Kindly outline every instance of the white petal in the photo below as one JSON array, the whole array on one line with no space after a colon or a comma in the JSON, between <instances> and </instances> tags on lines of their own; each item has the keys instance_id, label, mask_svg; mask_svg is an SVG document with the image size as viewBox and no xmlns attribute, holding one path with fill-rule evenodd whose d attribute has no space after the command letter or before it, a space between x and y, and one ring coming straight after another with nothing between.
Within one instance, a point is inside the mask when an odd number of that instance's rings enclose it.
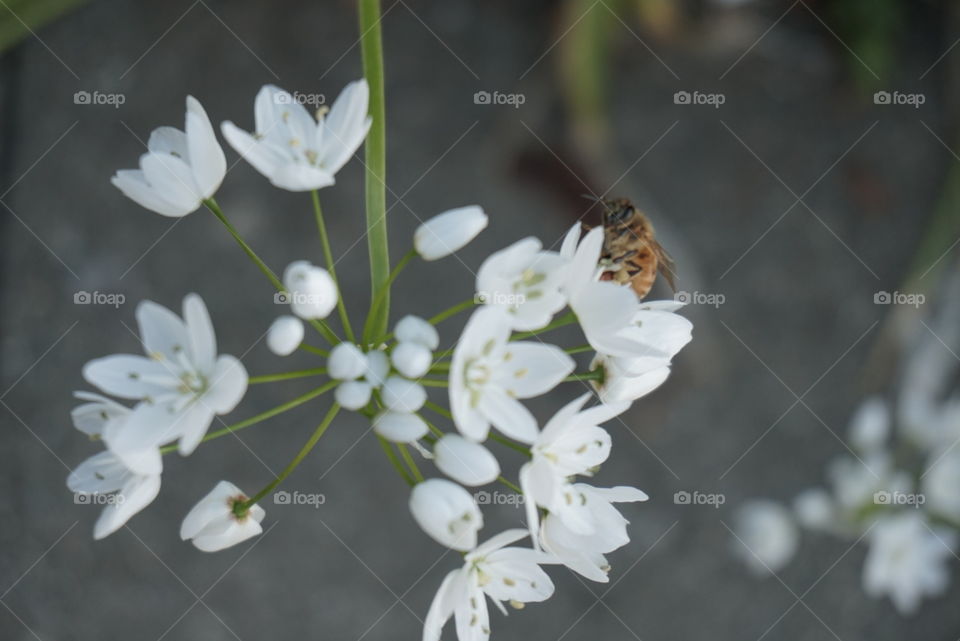
<instances>
[{"instance_id":1,"label":"white petal","mask_svg":"<svg viewBox=\"0 0 960 641\"><path fill-rule=\"evenodd\" d=\"M416 379L427 373L433 360L431 351L422 345L410 342L400 342L393 349L391 353L391 360L396 370L402 375L408 378Z\"/></svg>"},{"instance_id":2,"label":"white petal","mask_svg":"<svg viewBox=\"0 0 960 641\"><path fill-rule=\"evenodd\" d=\"M498 371L497 379L506 391L516 398L529 398L543 394L554 388L575 369L576 364L572 357L557 346L540 343L519 341L509 343L506 348L505 361Z\"/></svg>"},{"instance_id":3,"label":"white petal","mask_svg":"<svg viewBox=\"0 0 960 641\"><path fill-rule=\"evenodd\" d=\"M301 320L295 316L285 315L276 319L269 328L266 340L269 350L279 356L286 356L294 352L303 341L305 329Z\"/></svg>"},{"instance_id":4,"label":"white petal","mask_svg":"<svg viewBox=\"0 0 960 641\"><path fill-rule=\"evenodd\" d=\"M488 218L480 206L468 206L447 211L430 219L418 227L414 236L414 247L424 260L431 261L447 256L461 249L477 236L488 225Z\"/></svg>"},{"instance_id":5,"label":"white petal","mask_svg":"<svg viewBox=\"0 0 960 641\"><path fill-rule=\"evenodd\" d=\"M181 206L165 197L148 183L142 170L119 170L111 179L111 183L121 191L124 195L143 207L162 215L170 217L181 217L192 212L195 208Z\"/></svg>"},{"instance_id":6,"label":"white petal","mask_svg":"<svg viewBox=\"0 0 960 641\"><path fill-rule=\"evenodd\" d=\"M242 363L234 357L229 355L221 355L216 361L213 371L208 382L209 387L199 401L217 414L226 414L233 410L243 397L246 391L248 383L248 374Z\"/></svg>"},{"instance_id":7,"label":"white petal","mask_svg":"<svg viewBox=\"0 0 960 641\"><path fill-rule=\"evenodd\" d=\"M90 361L83 366L83 378L105 392L121 398L138 399L167 393L178 384L178 379L163 363L140 356L130 355L113 355Z\"/></svg>"},{"instance_id":8,"label":"white petal","mask_svg":"<svg viewBox=\"0 0 960 641\"><path fill-rule=\"evenodd\" d=\"M136 313L141 341L148 356L158 360L162 358L175 363L185 351L189 349L189 339L186 327L182 319L169 309L151 301L143 301L137 305Z\"/></svg>"},{"instance_id":9,"label":"white petal","mask_svg":"<svg viewBox=\"0 0 960 641\"><path fill-rule=\"evenodd\" d=\"M467 560L479 559L493 552L522 539L528 535L528 531L524 529L514 528L502 532L492 537L475 548L472 552L467 555Z\"/></svg>"},{"instance_id":10,"label":"white petal","mask_svg":"<svg viewBox=\"0 0 960 641\"><path fill-rule=\"evenodd\" d=\"M450 548L462 551L472 550L476 545L477 532L483 525L482 515L472 496L463 487L444 479L429 479L416 485L411 492L409 503L412 515L423 530L438 542Z\"/></svg>"},{"instance_id":11,"label":"white petal","mask_svg":"<svg viewBox=\"0 0 960 641\"><path fill-rule=\"evenodd\" d=\"M374 350L367 353L367 369L364 375L364 379L376 387L381 387L388 377L390 369L390 364L387 355L383 352L378 350Z\"/></svg>"},{"instance_id":12,"label":"white petal","mask_svg":"<svg viewBox=\"0 0 960 641\"><path fill-rule=\"evenodd\" d=\"M487 389L480 400L479 409L483 414L500 432L509 437L524 443L530 444L535 441L538 431L536 420L527 408L517 400L498 388L492 387Z\"/></svg>"},{"instance_id":13,"label":"white petal","mask_svg":"<svg viewBox=\"0 0 960 641\"><path fill-rule=\"evenodd\" d=\"M259 522L248 516L241 522L231 521L226 529L208 533L204 531L191 539L194 546L198 549L205 552L214 552L222 550L237 544L262 533L262 528Z\"/></svg>"},{"instance_id":14,"label":"white petal","mask_svg":"<svg viewBox=\"0 0 960 641\"><path fill-rule=\"evenodd\" d=\"M372 393L372 388L370 384L364 381L344 381L335 389L335 399L343 408L354 411L363 408L369 403Z\"/></svg>"},{"instance_id":15,"label":"white petal","mask_svg":"<svg viewBox=\"0 0 960 641\"><path fill-rule=\"evenodd\" d=\"M496 480L500 473L500 466L494 455L484 446L466 439L456 434L447 434L436 442L434 449L435 463L442 472L457 481L468 486L481 486Z\"/></svg>"},{"instance_id":16,"label":"white petal","mask_svg":"<svg viewBox=\"0 0 960 641\"><path fill-rule=\"evenodd\" d=\"M328 376L336 380L351 380L359 378L366 373L368 364L366 355L354 344L345 342L337 345L331 350L327 363Z\"/></svg>"},{"instance_id":17,"label":"white petal","mask_svg":"<svg viewBox=\"0 0 960 641\"><path fill-rule=\"evenodd\" d=\"M292 311L298 316L307 320L326 318L336 305L338 298L336 285L331 276L325 269L311 265L308 261L301 260L292 263L284 270L283 281L284 285L288 291Z\"/></svg>"},{"instance_id":18,"label":"white petal","mask_svg":"<svg viewBox=\"0 0 960 641\"><path fill-rule=\"evenodd\" d=\"M295 164L291 162L275 167L272 173L269 177L272 184L277 187L291 191L308 191L332 185L336 182L333 175L320 168L299 164Z\"/></svg>"},{"instance_id":19,"label":"white petal","mask_svg":"<svg viewBox=\"0 0 960 641\"><path fill-rule=\"evenodd\" d=\"M430 430L424 420L415 414L411 413L392 411L386 411L378 415L374 421L374 431L381 436L393 442L402 443L411 443L423 437Z\"/></svg>"},{"instance_id":20,"label":"white petal","mask_svg":"<svg viewBox=\"0 0 960 641\"><path fill-rule=\"evenodd\" d=\"M121 527L133 516L152 502L159 493L161 479L159 475L153 476L135 476L131 478L114 498L114 501L105 507L95 525L94 532L94 538L98 540L103 538L114 532Z\"/></svg>"},{"instance_id":21,"label":"white petal","mask_svg":"<svg viewBox=\"0 0 960 641\"><path fill-rule=\"evenodd\" d=\"M383 386L381 392L384 405L389 409L406 412L416 412L423 406L427 398L426 391L421 385L397 376L390 376Z\"/></svg>"},{"instance_id":22,"label":"white petal","mask_svg":"<svg viewBox=\"0 0 960 641\"><path fill-rule=\"evenodd\" d=\"M179 207L187 214L195 210L201 205L201 196L189 165L181 159L169 155L150 152L141 156L140 165L147 183L167 200Z\"/></svg>"},{"instance_id":23,"label":"white petal","mask_svg":"<svg viewBox=\"0 0 960 641\"><path fill-rule=\"evenodd\" d=\"M114 454L108 451L104 451L92 456L84 461L69 474L67 481L67 487L73 492L83 494L107 494L119 490L126 482L131 473Z\"/></svg>"},{"instance_id":24,"label":"white petal","mask_svg":"<svg viewBox=\"0 0 960 641\"><path fill-rule=\"evenodd\" d=\"M107 425L115 421L121 421L129 414L130 409L106 397L96 394L85 392L77 392L73 395L79 399L91 401L74 408L71 412L71 419L76 429L93 437L102 435Z\"/></svg>"},{"instance_id":25,"label":"white petal","mask_svg":"<svg viewBox=\"0 0 960 641\"><path fill-rule=\"evenodd\" d=\"M272 176L283 163L289 162L289 158L282 154L275 148L267 143L260 141L250 134L236 127L233 123L228 121L221 124L221 131L228 142L239 154L259 172L266 177Z\"/></svg>"},{"instance_id":26,"label":"white petal","mask_svg":"<svg viewBox=\"0 0 960 641\"><path fill-rule=\"evenodd\" d=\"M322 125L323 129L322 136L323 147L320 164L331 173L336 173L352 156L364 139L373 121L368 115L368 106L369 88L365 79L349 83L334 102Z\"/></svg>"},{"instance_id":27,"label":"white petal","mask_svg":"<svg viewBox=\"0 0 960 641\"><path fill-rule=\"evenodd\" d=\"M178 425L182 434L178 443L178 451L181 456L189 456L196 448L206 434L213 419L214 411L202 402L198 402L186 409L183 413Z\"/></svg>"},{"instance_id":28,"label":"white petal","mask_svg":"<svg viewBox=\"0 0 960 641\"><path fill-rule=\"evenodd\" d=\"M189 153L186 134L182 131L173 127L165 126L156 128L152 131L148 141L147 147L149 151L164 154L168 154L176 156L182 159L188 159Z\"/></svg>"},{"instance_id":29,"label":"white petal","mask_svg":"<svg viewBox=\"0 0 960 641\"><path fill-rule=\"evenodd\" d=\"M213 370L217 352L216 340L213 326L207 309L201 297L192 293L184 297L183 306L184 321L190 342L190 351L194 366L202 373L208 373Z\"/></svg>"},{"instance_id":30,"label":"white petal","mask_svg":"<svg viewBox=\"0 0 960 641\"><path fill-rule=\"evenodd\" d=\"M435 327L425 320L416 316L408 315L403 318L396 324L394 332L395 336L400 343L408 342L422 345L430 350L436 350L439 346L439 335Z\"/></svg>"},{"instance_id":31,"label":"white petal","mask_svg":"<svg viewBox=\"0 0 960 641\"><path fill-rule=\"evenodd\" d=\"M445 577L436 593L424 622L423 641L440 641L440 637L443 626L453 614L455 608L460 599L461 593L465 586L462 579L462 571L458 569L448 573Z\"/></svg>"},{"instance_id":32,"label":"white petal","mask_svg":"<svg viewBox=\"0 0 960 641\"><path fill-rule=\"evenodd\" d=\"M490 636L489 615L486 600L483 592L475 579L465 582L465 596L459 600L455 609L455 621L458 641L488 641Z\"/></svg>"},{"instance_id":33,"label":"white petal","mask_svg":"<svg viewBox=\"0 0 960 641\"><path fill-rule=\"evenodd\" d=\"M222 149L217 141L213 128L207 115L201 104L190 95L186 100L187 107L186 124L186 136L189 149L190 165L201 194L205 198L211 198L221 184L226 172L226 160Z\"/></svg>"}]
</instances>

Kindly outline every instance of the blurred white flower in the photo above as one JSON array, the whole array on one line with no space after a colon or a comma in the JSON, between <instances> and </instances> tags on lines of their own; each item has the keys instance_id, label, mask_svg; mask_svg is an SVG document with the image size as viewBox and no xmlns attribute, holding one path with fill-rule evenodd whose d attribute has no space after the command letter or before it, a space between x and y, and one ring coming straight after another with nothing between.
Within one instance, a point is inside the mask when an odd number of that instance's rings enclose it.
<instances>
[{"instance_id":1,"label":"blurred white flower","mask_svg":"<svg viewBox=\"0 0 960 641\"><path fill-rule=\"evenodd\" d=\"M396 325L394 330L394 334L399 343L411 343L420 345L432 351L436 349L439 345L439 335L435 327L425 320L417 316L409 315L401 319Z\"/></svg>"},{"instance_id":2,"label":"blurred white flower","mask_svg":"<svg viewBox=\"0 0 960 641\"><path fill-rule=\"evenodd\" d=\"M89 401L78 406L71 411L72 422L77 429L93 438L102 438L104 433L116 429L124 421L131 411L131 409L99 394L81 391L73 393L77 399Z\"/></svg>"},{"instance_id":3,"label":"blurred white flower","mask_svg":"<svg viewBox=\"0 0 960 641\"><path fill-rule=\"evenodd\" d=\"M427 399L426 391L422 385L398 376L389 376L381 389L383 403L386 409L403 412L416 412L423 406Z\"/></svg>"},{"instance_id":4,"label":"blurred white flower","mask_svg":"<svg viewBox=\"0 0 960 641\"><path fill-rule=\"evenodd\" d=\"M111 183L138 204L157 213L172 217L181 217L198 209L204 199L212 197L220 185L226 172L226 161L208 117L199 102L190 95L186 100L187 107L185 132L172 127L161 127L153 131L148 141L148 152L141 156L138 170L120 170L111 178Z\"/></svg>"},{"instance_id":5,"label":"blurred white flower","mask_svg":"<svg viewBox=\"0 0 960 641\"><path fill-rule=\"evenodd\" d=\"M110 495L94 527L94 538L99 540L114 532L125 524L131 517L151 503L158 494L161 484L160 474L141 475L129 470L116 455L109 451L104 451L87 459L71 472L67 481L68 488L75 493L83 495Z\"/></svg>"},{"instance_id":6,"label":"blurred white flower","mask_svg":"<svg viewBox=\"0 0 960 641\"><path fill-rule=\"evenodd\" d=\"M862 403L852 418L849 428L849 437L852 447L861 453L867 454L881 450L885 447L890 431L890 412L885 401L878 397L873 397Z\"/></svg>"},{"instance_id":7,"label":"blurred white flower","mask_svg":"<svg viewBox=\"0 0 960 641\"><path fill-rule=\"evenodd\" d=\"M415 485L411 492L409 503L411 512L415 520L426 533L439 543L454 550L465 551L472 550L476 546L478 530L483 527L483 516L474 499L467 490L457 484L445 479L429 479Z\"/></svg>"},{"instance_id":8,"label":"blurred white flower","mask_svg":"<svg viewBox=\"0 0 960 641\"><path fill-rule=\"evenodd\" d=\"M371 385L365 381L358 381L345 381L339 384L334 393L336 402L345 409L356 411L364 407L369 403L373 391Z\"/></svg>"},{"instance_id":9,"label":"blurred white flower","mask_svg":"<svg viewBox=\"0 0 960 641\"><path fill-rule=\"evenodd\" d=\"M299 318L288 315L284 315L277 318L271 325L268 331L266 340L269 350L279 356L286 356L294 352L302 342L304 337L304 327L302 322Z\"/></svg>"},{"instance_id":10,"label":"blurred white flower","mask_svg":"<svg viewBox=\"0 0 960 641\"><path fill-rule=\"evenodd\" d=\"M342 342L332 348L327 361L327 372L332 379L346 381L357 379L367 371L368 365L367 357L357 345L346 342Z\"/></svg>"},{"instance_id":11,"label":"blurred white flower","mask_svg":"<svg viewBox=\"0 0 960 641\"><path fill-rule=\"evenodd\" d=\"M306 320L326 318L336 306L339 294L335 283L329 272L322 268L312 265L309 261L299 260L289 264L283 274L283 284L287 291L284 296L289 303L294 314Z\"/></svg>"},{"instance_id":12,"label":"blurred white flower","mask_svg":"<svg viewBox=\"0 0 960 641\"><path fill-rule=\"evenodd\" d=\"M824 488L808 488L795 497L793 503L793 510L798 522L802 526L812 530L828 530L836 525L835 521L837 517L835 505L829 493Z\"/></svg>"},{"instance_id":13,"label":"blurred white flower","mask_svg":"<svg viewBox=\"0 0 960 641\"><path fill-rule=\"evenodd\" d=\"M445 577L429 609L424 626L423 641L439 641L443 626L451 617L455 617L457 637L461 641L485 641L490 636L489 615L486 603L487 595L505 615L504 600L516 608L522 608L524 603L544 601L554 593L554 586L548 575L538 565L555 562L545 554L529 549L506 546L526 536L526 530L515 529L503 532L466 554L463 567L452 571Z\"/></svg>"},{"instance_id":14,"label":"blurred white flower","mask_svg":"<svg viewBox=\"0 0 960 641\"><path fill-rule=\"evenodd\" d=\"M541 242L533 237L529 237L491 255L482 264L477 274L476 289L483 303L504 308L509 313L513 329L523 331L540 329L549 323L554 314L566 306L566 298L560 291L565 276L566 262L557 252L543 251Z\"/></svg>"},{"instance_id":15,"label":"blurred white flower","mask_svg":"<svg viewBox=\"0 0 960 641\"><path fill-rule=\"evenodd\" d=\"M644 492L631 487L597 488L584 484L570 485L574 498L581 502L577 510L580 514L575 521L581 524L588 523L592 526L592 531L583 534L584 528L571 529L561 517L552 512L546 516L539 533L539 541L543 548L572 570L593 581L607 582L610 567L604 555L626 545L630 540L626 528L628 522L613 505L613 503L647 501L648 497Z\"/></svg>"},{"instance_id":16,"label":"blurred white flower","mask_svg":"<svg viewBox=\"0 0 960 641\"><path fill-rule=\"evenodd\" d=\"M510 341L511 325L507 312L497 307L484 307L475 312L466 325L454 351L450 373L449 395L451 410L457 427L461 434L477 442L485 441L491 424L507 436L525 443L532 443L537 435L537 423L530 411L518 400L537 396L551 390L573 371L575 364L572 358L558 347L537 342Z\"/></svg>"},{"instance_id":17,"label":"blurred white flower","mask_svg":"<svg viewBox=\"0 0 960 641\"><path fill-rule=\"evenodd\" d=\"M732 542L734 553L743 560L749 569L759 576L766 576L779 570L791 560L799 545L799 535L791 513L783 506L773 501L765 500L746 501L737 512L734 530L738 540Z\"/></svg>"},{"instance_id":18,"label":"blurred white flower","mask_svg":"<svg viewBox=\"0 0 960 641\"><path fill-rule=\"evenodd\" d=\"M435 443L433 452L434 456L434 462L440 471L458 482L468 486L478 486L487 484L497 479L500 474L500 466L494 455L484 446L469 440L457 434L446 434Z\"/></svg>"},{"instance_id":19,"label":"blurred white flower","mask_svg":"<svg viewBox=\"0 0 960 641\"><path fill-rule=\"evenodd\" d=\"M202 299L194 293L184 298L182 319L166 308L146 300L137 309L140 337L148 357L129 355L113 355L88 362L83 369L85 379L105 392L122 398L142 400L121 424L104 432L103 437L109 449L134 471L146 475L159 473L159 456L141 456L162 444L179 439L179 452L189 456L203 438L215 414L227 414L238 404L246 391L248 375L241 362L232 356L218 355L214 330Z\"/></svg>"},{"instance_id":20,"label":"blurred white flower","mask_svg":"<svg viewBox=\"0 0 960 641\"><path fill-rule=\"evenodd\" d=\"M451 255L465 246L477 236L488 225L488 218L480 206L467 206L446 211L429 219L418 227L414 235L414 246L419 255L426 261L432 261Z\"/></svg>"},{"instance_id":21,"label":"blurred white flower","mask_svg":"<svg viewBox=\"0 0 960 641\"><path fill-rule=\"evenodd\" d=\"M860 460L849 457L840 457L830 462L827 469L827 475L833 487L833 492L838 508L847 515L854 515L868 505L874 504L877 491L906 493L912 491L912 483L908 475L893 468L892 458L888 452L879 451L865 456Z\"/></svg>"},{"instance_id":22,"label":"blurred white flower","mask_svg":"<svg viewBox=\"0 0 960 641\"><path fill-rule=\"evenodd\" d=\"M956 523L960 523L960 450L955 448L944 452L935 452L929 459L925 474L922 478L922 493L925 499L925 508L932 513L948 519Z\"/></svg>"},{"instance_id":23,"label":"blurred white flower","mask_svg":"<svg viewBox=\"0 0 960 641\"><path fill-rule=\"evenodd\" d=\"M266 85L258 92L255 102L255 134L249 134L228 121L222 124L222 133L233 148L276 187L292 191L309 191L334 184L337 171L351 158L366 136L372 121L368 113L369 88L365 79L349 83L334 102L328 114L318 113L316 119L289 93L272 85Z\"/></svg>"},{"instance_id":24,"label":"blurred white flower","mask_svg":"<svg viewBox=\"0 0 960 641\"><path fill-rule=\"evenodd\" d=\"M235 509L237 503L247 501L248 497L236 486L226 481L220 481L215 488L193 507L182 522L180 534L182 540L190 540L200 551L211 552L218 551L237 544L261 533L262 529L260 523L266 514L258 504L251 505L242 516L238 516Z\"/></svg>"},{"instance_id":25,"label":"blurred white flower","mask_svg":"<svg viewBox=\"0 0 960 641\"><path fill-rule=\"evenodd\" d=\"M946 564L953 555L952 549L956 543L956 533L949 531L932 529L926 524L924 515L916 510L907 510L897 514L880 518L868 534L869 550L864 567L863 578L864 589L868 595L875 597L889 596L900 613L906 615L915 613L924 597L941 595L949 585L949 575Z\"/></svg>"},{"instance_id":26,"label":"blurred white flower","mask_svg":"<svg viewBox=\"0 0 960 641\"><path fill-rule=\"evenodd\" d=\"M394 367L400 374L408 378L418 378L427 373L433 360L432 352L426 347L420 344L411 342L400 342L392 349L390 357Z\"/></svg>"},{"instance_id":27,"label":"blurred white flower","mask_svg":"<svg viewBox=\"0 0 960 641\"><path fill-rule=\"evenodd\" d=\"M423 437L430 429L424 420L414 413L408 412L387 410L379 414L373 421L374 431L387 440L399 443L412 443Z\"/></svg>"}]
</instances>

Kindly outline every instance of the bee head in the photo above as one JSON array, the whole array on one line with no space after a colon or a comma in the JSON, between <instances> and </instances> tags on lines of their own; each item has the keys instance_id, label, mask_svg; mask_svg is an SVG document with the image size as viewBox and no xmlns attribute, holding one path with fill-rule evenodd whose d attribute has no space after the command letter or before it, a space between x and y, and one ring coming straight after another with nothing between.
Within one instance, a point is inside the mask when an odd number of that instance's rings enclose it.
<instances>
[{"instance_id":1,"label":"bee head","mask_svg":"<svg viewBox=\"0 0 960 641\"><path fill-rule=\"evenodd\" d=\"M603 218L604 224L622 224L630 221L635 211L634 205L627 199L622 198L603 201L604 209Z\"/></svg>"}]
</instances>

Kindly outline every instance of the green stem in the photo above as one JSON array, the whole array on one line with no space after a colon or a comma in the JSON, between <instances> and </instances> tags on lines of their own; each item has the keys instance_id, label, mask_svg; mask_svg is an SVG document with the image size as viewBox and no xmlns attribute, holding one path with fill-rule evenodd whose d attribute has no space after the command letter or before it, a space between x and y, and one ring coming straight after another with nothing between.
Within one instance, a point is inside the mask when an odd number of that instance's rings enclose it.
<instances>
[{"instance_id":1,"label":"green stem","mask_svg":"<svg viewBox=\"0 0 960 641\"><path fill-rule=\"evenodd\" d=\"M604 371L601 369L590 372L571 375L563 379L562 382L589 381L598 381L602 382L604 379Z\"/></svg>"},{"instance_id":2,"label":"green stem","mask_svg":"<svg viewBox=\"0 0 960 641\"><path fill-rule=\"evenodd\" d=\"M355 338L345 305L343 293L336 273L335 266L328 235L321 208L318 191L315 189L311 191L316 222L327 268L337 288L337 306L342 325L347 338L351 343L355 343Z\"/></svg>"},{"instance_id":3,"label":"green stem","mask_svg":"<svg viewBox=\"0 0 960 641\"><path fill-rule=\"evenodd\" d=\"M371 305L387 285L390 268L386 213L386 145L384 79L380 0L358 0L358 12L363 71L370 90L370 113L372 124L365 141L365 193L367 238L371 273ZM378 336L386 333L389 315L390 295L388 290L375 316L371 335Z\"/></svg>"},{"instance_id":4,"label":"green stem","mask_svg":"<svg viewBox=\"0 0 960 641\"><path fill-rule=\"evenodd\" d=\"M405 444L397 444L397 447L405 463L412 473L416 483L424 482L424 478L418 467L410 454L408 449Z\"/></svg>"},{"instance_id":5,"label":"green stem","mask_svg":"<svg viewBox=\"0 0 960 641\"><path fill-rule=\"evenodd\" d=\"M491 431L488 436L488 438L525 455L528 457L532 457L532 455L529 448Z\"/></svg>"},{"instance_id":6,"label":"green stem","mask_svg":"<svg viewBox=\"0 0 960 641\"><path fill-rule=\"evenodd\" d=\"M432 401L427 400L424 406L438 414L450 420L454 419L453 418L451 412L445 408Z\"/></svg>"},{"instance_id":7,"label":"green stem","mask_svg":"<svg viewBox=\"0 0 960 641\"><path fill-rule=\"evenodd\" d=\"M201 441L204 442L218 438L261 422L294 408L332 389L338 385L340 381L331 381L305 394L295 398L290 401L247 419L207 434ZM161 448L161 453L165 454L176 451L178 445L174 444Z\"/></svg>"},{"instance_id":8,"label":"green stem","mask_svg":"<svg viewBox=\"0 0 960 641\"><path fill-rule=\"evenodd\" d=\"M394 452L389 441L378 435L376 436L388 459L407 484L411 486L415 485L414 481L406 471Z\"/></svg>"},{"instance_id":9,"label":"green stem","mask_svg":"<svg viewBox=\"0 0 960 641\"><path fill-rule=\"evenodd\" d=\"M324 357L328 357L330 352L304 343L298 346L298 349L314 354Z\"/></svg>"},{"instance_id":10,"label":"green stem","mask_svg":"<svg viewBox=\"0 0 960 641\"><path fill-rule=\"evenodd\" d=\"M590 344L576 347L568 348L563 350L568 354L575 354L589 352L594 351L594 348Z\"/></svg>"},{"instance_id":11,"label":"green stem","mask_svg":"<svg viewBox=\"0 0 960 641\"><path fill-rule=\"evenodd\" d=\"M224 226L247 255L265 275L279 292L287 292L282 282L276 275L244 240L239 233L226 217L222 210L214 199L211 198L203 201L205 206L213 213ZM323 320L312 319L308 322L332 344L337 344L341 341Z\"/></svg>"},{"instance_id":12,"label":"green stem","mask_svg":"<svg viewBox=\"0 0 960 641\"><path fill-rule=\"evenodd\" d=\"M515 492L519 494L523 494L521 488L504 477L502 476L498 476L497 480Z\"/></svg>"},{"instance_id":13,"label":"green stem","mask_svg":"<svg viewBox=\"0 0 960 641\"><path fill-rule=\"evenodd\" d=\"M326 368L314 368L266 375L250 377L248 381L251 384L255 384L279 381L306 377L327 374Z\"/></svg>"},{"instance_id":14,"label":"green stem","mask_svg":"<svg viewBox=\"0 0 960 641\"><path fill-rule=\"evenodd\" d=\"M255 504L280 484L301 462L310 452L325 432L337 414L340 408L339 404L334 403L322 421L309 439L294 458L274 480L269 483L252 498L244 502L244 508L248 509L251 506Z\"/></svg>"},{"instance_id":15,"label":"green stem","mask_svg":"<svg viewBox=\"0 0 960 641\"><path fill-rule=\"evenodd\" d=\"M577 321L576 315L572 312L570 312L565 315L553 321L544 327L538 330L525 332L514 334L511 338L511 340L522 340L536 336L541 333L545 332L574 323Z\"/></svg>"},{"instance_id":16,"label":"green stem","mask_svg":"<svg viewBox=\"0 0 960 641\"><path fill-rule=\"evenodd\" d=\"M451 307L428 319L428 323L435 325L464 310L472 307L477 304L474 299L469 299Z\"/></svg>"},{"instance_id":17,"label":"green stem","mask_svg":"<svg viewBox=\"0 0 960 641\"><path fill-rule=\"evenodd\" d=\"M437 436L437 438L444 436L444 432L438 428L431 422L422 416L422 414L417 413L417 416L421 418L426 424L433 434ZM424 438L430 438L429 437Z\"/></svg>"},{"instance_id":18,"label":"green stem","mask_svg":"<svg viewBox=\"0 0 960 641\"><path fill-rule=\"evenodd\" d=\"M365 344L369 345L374 343L373 326L377 317L377 313L387 297L394 282L402 270L409 262L413 258L417 255L415 250L411 250L405 254L391 272L385 286L377 295L373 301L363 329L363 339Z\"/></svg>"},{"instance_id":19,"label":"green stem","mask_svg":"<svg viewBox=\"0 0 960 641\"><path fill-rule=\"evenodd\" d=\"M437 379L419 378L416 382L426 387L440 387L445 388L449 386L449 382L445 379L441 380Z\"/></svg>"}]
</instances>

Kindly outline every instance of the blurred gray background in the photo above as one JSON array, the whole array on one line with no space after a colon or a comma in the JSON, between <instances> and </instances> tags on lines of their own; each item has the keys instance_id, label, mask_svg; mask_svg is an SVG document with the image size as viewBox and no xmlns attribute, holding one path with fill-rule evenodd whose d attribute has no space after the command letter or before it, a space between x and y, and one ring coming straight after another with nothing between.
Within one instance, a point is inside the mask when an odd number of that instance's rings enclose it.
<instances>
[{"instance_id":1,"label":"blurred gray background","mask_svg":"<svg viewBox=\"0 0 960 641\"><path fill-rule=\"evenodd\" d=\"M488 253L531 233L551 247L578 218L597 223L581 192L631 197L647 208L679 267L679 290L723 297L723 304L687 307L696 331L667 384L610 425L616 447L597 482L636 485L652 495L649 503L624 506L634 541L614 554L610 585L588 584L564 569L553 569L556 597L505 617L491 612L494 639L515 639L899 639L950 640L960 635L956 588L906 619L861 592L862 548L829 538L805 536L799 557L776 577L754 578L731 554L731 513L743 499L760 496L785 500L822 479L824 463L838 453L852 407L875 382L873 361L889 307L874 305L874 292L895 290L908 273L957 160L953 94L960 30L948 2L793 2L721 3L384 0L390 236L395 258L407 250L418 221L449 207L478 202L492 215L490 228L454 259L412 266L400 279L393 315L434 313L471 295L475 270ZM254 93L265 83L332 97L361 73L354 8L347 1L92 1L61 15L6 0L0 78L0 200L2 204L2 446L0 450L0 639L414 639L442 576L459 561L421 533L405 506L408 492L359 417L342 416L284 488L326 495L320 508L267 504L264 536L218 554L202 554L177 537L182 516L222 478L254 493L294 455L328 406L324 399L230 437L205 444L190 459L168 456L160 497L119 532L100 543L90 538L98 507L75 505L64 483L67 472L98 449L70 426L69 414L83 362L108 353L136 351L134 303L148 298L178 310L184 293L198 291L208 303L222 352L241 356L251 375L322 365L305 353L281 360L270 355L261 338L277 312L269 285L205 210L176 221L142 210L108 184L114 170L133 167L152 128L183 123L185 94L199 98L215 123L228 119L251 129ZM229 172L217 199L245 237L276 270L295 258L321 261L308 195L276 191L228 148ZM358 319L367 300L361 163L355 160L321 194L350 311ZM227 423L254 414L309 390L312 380L255 386ZM678 490L723 493L723 507L675 505ZM120 308L73 304L78 290L124 294ZM874 104L873 91L923 93L922 106ZM521 510L490 507L486 535L519 522ZM534 404L542 419L579 391L573 383ZM122 106L74 104L77 91L123 94ZM720 107L675 103L677 91L723 94ZM523 105L475 104L478 91L523 94ZM464 318L442 325L443 341L451 346ZM521 461L503 451L508 477Z\"/></svg>"}]
</instances>

